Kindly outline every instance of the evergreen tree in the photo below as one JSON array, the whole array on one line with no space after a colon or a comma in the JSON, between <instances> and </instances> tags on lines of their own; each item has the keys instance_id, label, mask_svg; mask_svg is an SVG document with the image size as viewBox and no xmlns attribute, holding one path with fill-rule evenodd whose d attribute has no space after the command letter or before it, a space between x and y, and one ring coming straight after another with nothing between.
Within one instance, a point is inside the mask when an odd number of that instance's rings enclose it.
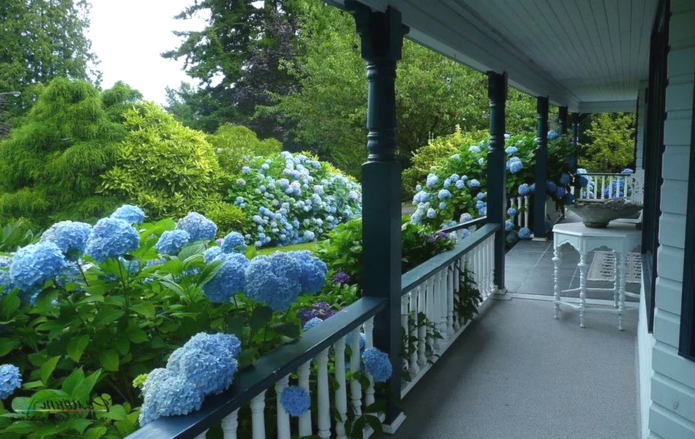
<instances>
[{"instance_id":1,"label":"evergreen tree","mask_svg":"<svg viewBox=\"0 0 695 439\"><path fill-rule=\"evenodd\" d=\"M73 81L63 78L54 78L43 91L35 104L24 119L25 123L11 132L11 136L0 143L0 170L2 189L0 196L0 219L3 223L13 219L25 218L38 226L44 226L51 222L65 219L91 221L111 212L121 201L97 193L102 173L113 166L116 160L118 144L126 136L126 129L121 122L119 113L128 103L136 100L140 94L120 82L102 94L92 85L84 81Z\"/></svg>"}]
</instances>

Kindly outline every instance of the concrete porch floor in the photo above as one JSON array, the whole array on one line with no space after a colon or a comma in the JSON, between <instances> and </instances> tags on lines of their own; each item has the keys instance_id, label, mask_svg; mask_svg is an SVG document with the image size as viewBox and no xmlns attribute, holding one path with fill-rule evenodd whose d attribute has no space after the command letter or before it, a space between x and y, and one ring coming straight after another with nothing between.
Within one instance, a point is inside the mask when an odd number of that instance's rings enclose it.
<instances>
[{"instance_id":1,"label":"concrete porch floor","mask_svg":"<svg viewBox=\"0 0 695 439\"><path fill-rule=\"evenodd\" d=\"M588 312L585 318L586 328L580 329L577 311L563 312L559 320L553 319L553 300L552 241L542 242L523 241L507 254L506 281L509 293L489 304L403 401L403 410L408 417L393 437L400 439L478 438L491 439L633 439L639 436L636 346L637 312L626 314L623 333L617 330L617 315ZM564 288L578 286L577 253L565 246L561 273ZM595 293L589 298L612 300L612 293ZM612 283L590 283L589 287L612 287ZM639 292L639 285L628 283L628 290Z\"/></svg>"}]
</instances>

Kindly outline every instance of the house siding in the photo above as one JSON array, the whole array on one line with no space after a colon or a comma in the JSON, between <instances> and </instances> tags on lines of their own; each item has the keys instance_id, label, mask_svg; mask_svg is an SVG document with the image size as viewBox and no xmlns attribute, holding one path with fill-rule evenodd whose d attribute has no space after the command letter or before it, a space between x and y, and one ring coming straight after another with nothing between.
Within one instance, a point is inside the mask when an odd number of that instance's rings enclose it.
<instances>
[{"instance_id":1,"label":"house siding","mask_svg":"<svg viewBox=\"0 0 695 439\"><path fill-rule=\"evenodd\" d=\"M657 253L657 277L655 293L656 302L654 320L651 385L649 390L651 401L647 431L644 425L642 435L650 438L687 439L695 438L695 363L678 356L684 247L685 237L685 210L687 197L688 161L690 152L693 85L693 78L695 74L695 25L695 2L684 0L672 0L669 28L668 83L666 94L666 117L664 129L663 183L661 187L661 211L659 239L661 245ZM640 335L642 345L649 342L649 336ZM640 365L644 364L650 358L640 358ZM643 421L645 408L643 404L642 409Z\"/></svg>"}]
</instances>

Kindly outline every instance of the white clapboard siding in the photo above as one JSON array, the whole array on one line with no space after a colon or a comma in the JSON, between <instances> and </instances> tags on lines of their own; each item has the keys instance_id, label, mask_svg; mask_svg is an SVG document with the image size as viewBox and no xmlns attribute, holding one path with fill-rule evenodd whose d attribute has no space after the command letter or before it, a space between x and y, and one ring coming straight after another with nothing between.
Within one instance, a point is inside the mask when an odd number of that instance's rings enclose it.
<instances>
[{"instance_id":1,"label":"white clapboard siding","mask_svg":"<svg viewBox=\"0 0 695 439\"><path fill-rule=\"evenodd\" d=\"M649 418L650 437L656 438L683 439L695 438L695 363L677 355L680 320L680 302L684 249L685 213L688 172L687 166L690 149L693 85L695 69L695 2L687 0L672 0L671 5L672 13L669 30L668 85L666 95L666 109L667 115L664 130L663 184L661 190L661 208L663 212L660 221L659 237L661 245L657 254L657 267L658 275L655 292L656 304L654 327L655 342L652 359L653 377L651 381L651 404Z\"/></svg>"}]
</instances>

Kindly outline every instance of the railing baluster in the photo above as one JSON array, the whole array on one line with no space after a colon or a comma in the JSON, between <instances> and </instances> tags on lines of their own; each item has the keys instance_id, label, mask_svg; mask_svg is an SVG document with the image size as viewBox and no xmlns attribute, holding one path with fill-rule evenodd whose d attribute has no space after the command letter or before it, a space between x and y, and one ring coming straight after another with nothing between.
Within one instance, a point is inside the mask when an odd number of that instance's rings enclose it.
<instances>
[{"instance_id":1,"label":"railing baluster","mask_svg":"<svg viewBox=\"0 0 695 439\"><path fill-rule=\"evenodd\" d=\"M495 294L497 287L495 284L495 268L494 257L495 259L494 250L494 240L489 238L488 247L488 253L489 275L489 291L490 295Z\"/></svg>"},{"instance_id":2,"label":"railing baluster","mask_svg":"<svg viewBox=\"0 0 695 439\"><path fill-rule=\"evenodd\" d=\"M442 344L446 341L447 337L446 328L446 297L445 270L445 269L439 269L438 273L435 275L437 288L437 299L436 306L437 311L436 324L437 330L441 338L437 338L436 343L438 345L438 349L442 349Z\"/></svg>"},{"instance_id":3,"label":"railing baluster","mask_svg":"<svg viewBox=\"0 0 695 439\"><path fill-rule=\"evenodd\" d=\"M335 392L335 405L341 421L336 421L336 426L335 430L338 439L347 439L345 426L345 422L347 419L347 400L345 364L345 336L336 341L333 346L335 354L335 376L338 386Z\"/></svg>"},{"instance_id":4,"label":"railing baluster","mask_svg":"<svg viewBox=\"0 0 695 439\"><path fill-rule=\"evenodd\" d=\"M276 413L277 431L278 439L291 439L289 416L280 402L281 397L283 390L289 385L289 375L280 379L275 385L275 391L277 396Z\"/></svg>"},{"instance_id":5,"label":"railing baluster","mask_svg":"<svg viewBox=\"0 0 695 439\"><path fill-rule=\"evenodd\" d=\"M529 227L529 202L530 198L527 194L527 196L524 196L524 222L522 226L523 227Z\"/></svg>"},{"instance_id":6,"label":"railing baluster","mask_svg":"<svg viewBox=\"0 0 695 439\"><path fill-rule=\"evenodd\" d=\"M297 371L299 384L299 387L303 388L306 392L310 394L310 387L309 383L311 362L309 361L300 366ZM312 431L311 410L308 410L299 417L299 433L300 437L310 436L314 433Z\"/></svg>"},{"instance_id":7,"label":"railing baluster","mask_svg":"<svg viewBox=\"0 0 695 439\"><path fill-rule=\"evenodd\" d=\"M446 330L448 338L454 335L453 321L454 299L455 283L455 279L456 263L451 263L446 270L446 289L447 293L446 306Z\"/></svg>"},{"instance_id":8,"label":"railing baluster","mask_svg":"<svg viewBox=\"0 0 695 439\"><path fill-rule=\"evenodd\" d=\"M250 400L250 406L252 414L252 435L253 439L266 439L265 428L264 410L265 406L265 395L266 391L265 390Z\"/></svg>"},{"instance_id":9,"label":"railing baluster","mask_svg":"<svg viewBox=\"0 0 695 439\"><path fill-rule=\"evenodd\" d=\"M417 326L418 318L418 306L417 302L420 288L418 287L413 291L412 289L408 294L410 305L410 332L409 334L411 351L409 357L409 373L411 377L416 376L419 371L418 360L418 352L420 341L418 337L418 330Z\"/></svg>"},{"instance_id":10,"label":"railing baluster","mask_svg":"<svg viewBox=\"0 0 695 439\"><path fill-rule=\"evenodd\" d=\"M615 181L614 176L609 176L609 184L608 188L609 192L608 199L613 198L613 184L616 180Z\"/></svg>"},{"instance_id":11,"label":"railing baluster","mask_svg":"<svg viewBox=\"0 0 695 439\"><path fill-rule=\"evenodd\" d=\"M418 340L417 345L418 363L419 369L423 369L427 363L426 357L427 329L424 322L420 321L421 315L427 316L426 315L427 282L421 286L417 286L417 311L416 322L418 322L417 331L418 334L417 339Z\"/></svg>"},{"instance_id":12,"label":"railing baluster","mask_svg":"<svg viewBox=\"0 0 695 439\"><path fill-rule=\"evenodd\" d=\"M409 318L408 309L408 295L401 295L401 322L403 333L407 336L409 333L408 323ZM403 366L406 370L408 367L408 344L407 342L403 349L402 357Z\"/></svg>"},{"instance_id":13,"label":"railing baluster","mask_svg":"<svg viewBox=\"0 0 695 439\"><path fill-rule=\"evenodd\" d=\"M327 365L328 361L328 348L316 355L316 360L318 368L317 377L317 384L318 390L317 394L318 398L318 436L322 438L330 438L331 434L330 430L331 426L330 415L330 410L328 373L328 369Z\"/></svg>"},{"instance_id":14,"label":"railing baluster","mask_svg":"<svg viewBox=\"0 0 695 439\"><path fill-rule=\"evenodd\" d=\"M350 346L351 350L350 365L351 373L354 374L360 371L361 358L360 351L360 344L361 332L359 326L351 332L352 338ZM362 393L361 385L358 380L352 379L350 384L351 388L351 402L354 410L357 415L361 415Z\"/></svg>"},{"instance_id":15,"label":"railing baluster","mask_svg":"<svg viewBox=\"0 0 695 439\"><path fill-rule=\"evenodd\" d=\"M238 419L238 409L222 419L221 424L224 439L237 439Z\"/></svg>"},{"instance_id":16,"label":"railing baluster","mask_svg":"<svg viewBox=\"0 0 695 439\"><path fill-rule=\"evenodd\" d=\"M373 338L374 316L364 323L365 339L365 348L373 347ZM370 384L365 392L365 409L371 405L375 402L374 391L374 382L371 376L367 374L369 376Z\"/></svg>"},{"instance_id":17,"label":"railing baluster","mask_svg":"<svg viewBox=\"0 0 695 439\"><path fill-rule=\"evenodd\" d=\"M601 199L604 198L605 186L605 175L603 176L601 176L601 188L600 197ZM595 194L598 196L595 198L599 199L599 194Z\"/></svg>"}]
</instances>

